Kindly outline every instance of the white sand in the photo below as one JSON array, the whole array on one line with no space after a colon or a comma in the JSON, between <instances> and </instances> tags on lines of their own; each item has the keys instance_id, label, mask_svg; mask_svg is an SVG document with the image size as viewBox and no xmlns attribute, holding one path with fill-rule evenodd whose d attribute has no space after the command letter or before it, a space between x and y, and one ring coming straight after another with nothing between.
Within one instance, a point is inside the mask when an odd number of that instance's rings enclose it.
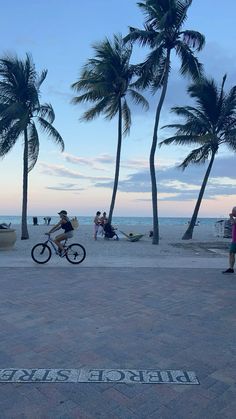
<instances>
[{"instance_id":1,"label":"white sand","mask_svg":"<svg viewBox=\"0 0 236 419\"><path fill-rule=\"evenodd\" d=\"M149 236L149 231L153 228L150 226L136 226L129 227L124 225L120 225L118 231L120 241L110 240L108 241L98 236L98 240L94 242L93 235L93 225L89 226L80 226L74 235L70 242L79 242L86 248L87 256L85 260L79 267L71 265L65 258L61 259L57 256L53 254L51 260L45 265L39 265L34 263L30 256L31 249L35 244L46 240L45 232L50 229L45 225L35 226L29 225L30 240L20 240L20 225L13 226L16 230L17 236L17 240L13 250L0 251L0 267L36 267L42 269L46 266L49 267L56 267L60 266L77 269L81 266L87 267L179 267L200 268L204 267L209 268L225 268L228 264L228 247L230 239L219 238L215 237L214 226L214 222L211 226L201 225L195 227L194 236L193 240L183 241L181 238L186 229L187 225L165 226L160 229L160 245L152 245L152 240ZM127 233L142 233L146 235L138 242L129 242L119 231L119 229Z\"/></svg>"}]
</instances>

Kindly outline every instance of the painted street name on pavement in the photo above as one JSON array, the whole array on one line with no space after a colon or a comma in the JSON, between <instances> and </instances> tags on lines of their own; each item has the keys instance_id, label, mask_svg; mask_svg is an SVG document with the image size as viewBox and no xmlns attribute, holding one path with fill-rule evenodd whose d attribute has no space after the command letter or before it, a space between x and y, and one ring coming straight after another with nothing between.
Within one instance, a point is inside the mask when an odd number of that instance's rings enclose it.
<instances>
[{"instance_id":1,"label":"painted street name on pavement","mask_svg":"<svg viewBox=\"0 0 236 419\"><path fill-rule=\"evenodd\" d=\"M23 383L56 383L65 382L84 383L106 383L110 382L132 384L136 383L155 384L178 384L191 385L200 384L194 372L190 371L176 370L137 369L89 369L85 368L79 369L19 369L9 368L7 369L0 369L0 383L10 383L14 382Z\"/></svg>"}]
</instances>

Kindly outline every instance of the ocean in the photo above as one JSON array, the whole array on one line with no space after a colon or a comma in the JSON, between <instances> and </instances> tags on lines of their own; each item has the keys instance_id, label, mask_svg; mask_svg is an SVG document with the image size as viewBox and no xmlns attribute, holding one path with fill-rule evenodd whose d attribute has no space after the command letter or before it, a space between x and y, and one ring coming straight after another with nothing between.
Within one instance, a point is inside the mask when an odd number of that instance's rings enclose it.
<instances>
[{"instance_id":1,"label":"ocean","mask_svg":"<svg viewBox=\"0 0 236 419\"><path fill-rule=\"evenodd\" d=\"M112 222L115 225L152 225L152 217L113 217ZM159 220L160 225L180 225L187 224L190 218L186 217L160 217ZM21 223L21 216L13 216L0 215L0 223L5 223L9 224L10 223L13 225ZM94 216L77 216L79 221L80 225L89 225L93 224ZM205 225L211 225L216 222L220 218L198 218L199 223ZM44 218L45 216L37 216L38 224L42 225L45 224ZM60 218L57 216L51 216L51 224L56 224ZM33 224L33 216L28 216L27 218L29 226Z\"/></svg>"}]
</instances>

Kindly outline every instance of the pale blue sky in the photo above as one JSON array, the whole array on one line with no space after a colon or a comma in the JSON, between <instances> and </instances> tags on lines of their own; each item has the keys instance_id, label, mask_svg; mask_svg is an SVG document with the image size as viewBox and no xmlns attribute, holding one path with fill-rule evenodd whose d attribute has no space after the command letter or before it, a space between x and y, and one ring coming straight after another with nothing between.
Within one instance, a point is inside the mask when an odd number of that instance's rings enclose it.
<instances>
[{"instance_id":1,"label":"pale blue sky","mask_svg":"<svg viewBox=\"0 0 236 419\"><path fill-rule=\"evenodd\" d=\"M7 2L1 2L0 53L15 52L20 56L31 51L38 71L47 68L49 72L42 89L42 102L51 101L56 114L55 126L60 132L65 142L66 150L63 156L51 141L41 136L41 148L38 163L30 175L29 200L29 214L53 214L58 208L65 207L71 212L82 215L93 214L97 209L108 210L110 202L112 181L114 173L114 160L116 151L117 121L108 122L101 118L89 123L82 123L78 120L85 108L70 105L72 94L70 86L78 77L81 67L93 53L91 44L119 32L126 35L129 25L141 27L144 19L134 0L53 0L11 0ZM133 123L130 136L124 138L120 176L120 191L117 196L116 215L151 215L150 188L148 165L149 152L152 136L154 110L158 97L150 98L151 110L147 113L133 107ZM206 47L199 57L204 64L207 73L220 80L227 71L229 87L236 83L235 23L236 5L235 0L194 0L186 24L186 28L198 30L206 36ZM164 169L158 175L159 202L160 215L187 216L191 214L200 184L204 168L196 169L191 167L184 173L172 167L184 157L187 150L174 147L157 149L157 165ZM217 159L200 216L221 216L228 213L231 206L236 205L234 166L235 156L231 157L225 149ZM1 195L0 214L21 214L22 145L21 140L10 154L0 161L0 181ZM187 81L180 78L176 70L179 63L174 60L166 102L163 112L161 125L170 122L173 117L169 112L170 106L187 104L188 99L185 92ZM132 60L136 62L142 59L144 52L136 46Z\"/></svg>"}]
</instances>

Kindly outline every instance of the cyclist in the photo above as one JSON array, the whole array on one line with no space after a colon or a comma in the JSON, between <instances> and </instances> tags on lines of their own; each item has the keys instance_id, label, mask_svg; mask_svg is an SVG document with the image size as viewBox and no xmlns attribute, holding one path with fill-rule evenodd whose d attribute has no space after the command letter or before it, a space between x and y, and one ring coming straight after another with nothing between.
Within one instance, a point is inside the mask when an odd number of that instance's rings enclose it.
<instances>
[{"instance_id":1,"label":"cyclist","mask_svg":"<svg viewBox=\"0 0 236 419\"><path fill-rule=\"evenodd\" d=\"M65 256L65 252L62 244L60 242L69 238L73 237L73 230L74 230L70 221L67 215L67 211L63 210L62 210L58 213L60 217L60 221L47 233L45 234L50 234L60 229L61 228L65 230L65 232L55 237L54 242L58 247L58 251L61 257Z\"/></svg>"}]
</instances>

